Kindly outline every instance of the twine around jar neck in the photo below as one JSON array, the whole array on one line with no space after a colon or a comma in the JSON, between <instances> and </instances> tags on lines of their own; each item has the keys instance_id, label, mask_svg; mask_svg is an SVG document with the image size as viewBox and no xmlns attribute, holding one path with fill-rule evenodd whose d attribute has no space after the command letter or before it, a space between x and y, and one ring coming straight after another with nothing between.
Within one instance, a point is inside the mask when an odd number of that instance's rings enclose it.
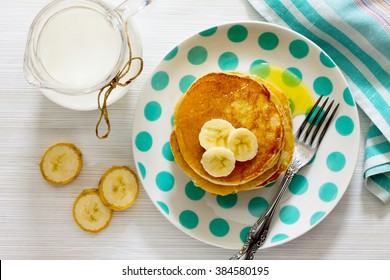
<instances>
[{"instance_id":1,"label":"twine around jar neck","mask_svg":"<svg viewBox=\"0 0 390 280\"><path fill-rule=\"evenodd\" d=\"M100 116L95 128L96 136L100 139L104 139L108 137L111 131L111 127L108 112L108 108L107 101L110 95L114 89L118 86L122 87L126 87L140 75L143 69L143 59L140 57L132 57L131 43L128 35L127 28L127 22L125 28L126 37L129 54L129 58L127 62L124 66L110 82L102 88L100 90L98 96L98 108L100 111ZM131 77L122 83L121 81L129 72L132 66L132 63L136 60L138 60L140 64L138 71ZM106 134L100 135L99 128L101 123L104 118L107 128Z\"/></svg>"}]
</instances>

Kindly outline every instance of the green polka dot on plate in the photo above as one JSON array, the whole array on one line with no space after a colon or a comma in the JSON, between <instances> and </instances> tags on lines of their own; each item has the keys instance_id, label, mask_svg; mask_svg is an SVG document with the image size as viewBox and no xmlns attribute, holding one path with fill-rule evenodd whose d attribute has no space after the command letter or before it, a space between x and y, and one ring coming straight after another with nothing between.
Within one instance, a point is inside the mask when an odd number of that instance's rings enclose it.
<instances>
[{"instance_id":1,"label":"green polka dot on plate","mask_svg":"<svg viewBox=\"0 0 390 280\"><path fill-rule=\"evenodd\" d=\"M228 29L227 35L230 41L236 43L242 42L243 41L247 38L248 32L247 28L245 26L241 25L237 24L239 25L234 25Z\"/></svg>"},{"instance_id":2,"label":"green polka dot on plate","mask_svg":"<svg viewBox=\"0 0 390 280\"><path fill-rule=\"evenodd\" d=\"M298 68L294 67L290 67L286 69L290 72L300 80L302 80L302 73Z\"/></svg>"},{"instance_id":3,"label":"green polka dot on plate","mask_svg":"<svg viewBox=\"0 0 390 280\"><path fill-rule=\"evenodd\" d=\"M145 131L142 131L138 133L135 139L135 143L136 147L139 151L144 152L148 151L152 147L153 141L151 134Z\"/></svg>"},{"instance_id":4,"label":"green polka dot on plate","mask_svg":"<svg viewBox=\"0 0 390 280\"><path fill-rule=\"evenodd\" d=\"M331 68L335 67L335 63L330 59L330 57L323 52L321 52L320 55L320 60L322 64L326 67Z\"/></svg>"},{"instance_id":5,"label":"green polka dot on plate","mask_svg":"<svg viewBox=\"0 0 390 280\"><path fill-rule=\"evenodd\" d=\"M338 187L333 183L329 182L322 184L319 190L319 196L322 201L326 202L330 202L335 200L337 196L338 192Z\"/></svg>"},{"instance_id":6,"label":"green polka dot on plate","mask_svg":"<svg viewBox=\"0 0 390 280\"><path fill-rule=\"evenodd\" d=\"M255 197L251 199L248 204L248 210L251 215L255 217L259 217L262 215L269 205L268 201L262 197Z\"/></svg>"},{"instance_id":7,"label":"green polka dot on plate","mask_svg":"<svg viewBox=\"0 0 390 280\"><path fill-rule=\"evenodd\" d=\"M230 229L230 227L228 223L225 219L219 218L215 218L217 219L214 219L210 222L209 227L210 232L215 236L220 237L222 237L228 234Z\"/></svg>"},{"instance_id":8,"label":"green polka dot on plate","mask_svg":"<svg viewBox=\"0 0 390 280\"><path fill-rule=\"evenodd\" d=\"M343 136L347 136L351 134L353 132L354 128L354 123L352 119L348 116L344 115L339 117L338 117L335 123L336 129L339 134Z\"/></svg>"},{"instance_id":9,"label":"green polka dot on plate","mask_svg":"<svg viewBox=\"0 0 390 280\"><path fill-rule=\"evenodd\" d=\"M282 207L280 211L279 216L280 219L284 224L291 225L295 223L299 220L300 216L300 212L298 208L295 206L291 205L287 205L283 207Z\"/></svg>"},{"instance_id":10,"label":"green polka dot on plate","mask_svg":"<svg viewBox=\"0 0 390 280\"><path fill-rule=\"evenodd\" d=\"M244 227L240 232L240 240L244 243L245 243L247 236L251 228L249 225L248 227Z\"/></svg>"},{"instance_id":11,"label":"green polka dot on plate","mask_svg":"<svg viewBox=\"0 0 390 280\"><path fill-rule=\"evenodd\" d=\"M157 201L157 203L162 210L167 214L169 214L169 208L166 203L165 203L161 201Z\"/></svg>"},{"instance_id":12,"label":"green polka dot on plate","mask_svg":"<svg viewBox=\"0 0 390 280\"><path fill-rule=\"evenodd\" d=\"M316 78L313 84L314 91L319 95L323 95L326 96L330 94L333 90L333 85L332 81L328 78L324 76L322 76L317 78Z\"/></svg>"},{"instance_id":13,"label":"green polka dot on plate","mask_svg":"<svg viewBox=\"0 0 390 280\"><path fill-rule=\"evenodd\" d=\"M216 32L218 28L217 26L213 27L212 27L201 32L198 34L204 37L208 37L211 36L216 33Z\"/></svg>"},{"instance_id":14,"label":"green polka dot on plate","mask_svg":"<svg viewBox=\"0 0 390 280\"><path fill-rule=\"evenodd\" d=\"M309 125L310 124L315 120L315 125L318 125L320 121L325 113L325 111L321 109L322 108L318 106L314 108L313 112L308 121ZM317 116L318 114L318 118Z\"/></svg>"},{"instance_id":15,"label":"green polka dot on plate","mask_svg":"<svg viewBox=\"0 0 390 280\"><path fill-rule=\"evenodd\" d=\"M182 226L188 229L193 229L197 227L199 223L199 219L197 215L194 211L190 210L185 210L181 212L179 216L179 221Z\"/></svg>"},{"instance_id":16,"label":"green polka dot on plate","mask_svg":"<svg viewBox=\"0 0 390 280\"><path fill-rule=\"evenodd\" d=\"M275 33L271 32L265 32L260 35L258 39L258 43L261 48L265 50L273 50L277 47L279 43L279 39L277 35Z\"/></svg>"},{"instance_id":17,"label":"green polka dot on plate","mask_svg":"<svg viewBox=\"0 0 390 280\"><path fill-rule=\"evenodd\" d=\"M286 234L281 233L274 235L271 239L271 243L274 243L279 242L288 238L289 236Z\"/></svg>"},{"instance_id":18,"label":"green polka dot on plate","mask_svg":"<svg viewBox=\"0 0 390 280\"><path fill-rule=\"evenodd\" d=\"M191 85L196 79L196 77L192 75L186 75L180 79L179 86L181 92L184 93L186 92Z\"/></svg>"},{"instance_id":19,"label":"green polka dot on plate","mask_svg":"<svg viewBox=\"0 0 390 280\"><path fill-rule=\"evenodd\" d=\"M171 126L174 126L174 115L172 115L170 122Z\"/></svg>"},{"instance_id":20,"label":"green polka dot on plate","mask_svg":"<svg viewBox=\"0 0 390 280\"><path fill-rule=\"evenodd\" d=\"M266 185L265 188L269 188L273 187L276 183L276 181L272 182Z\"/></svg>"},{"instance_id":21,"label":"green polka dot on plate","mask_svg":"<svg viewBox=\"0 0 390 280\"><path fill-rule=\"evenodd\" d=\"M140 162L138 162L138 168L141 174L141 176L144 180L146 176L146 169L144 165Z\"/></svg>"},{"instance_id":22,"label":"green polka dot on plate","mask_svg":"<svg viewBox=\"0 0 390 280\"><path fill-rule=\"evenodd\" d=\"M316 158L316 154L314 154L314 155L310 161L309 161L307 165L308 165L312 164L315 160Z\"/></svg>"},{"instance_id":23,"label":"green polka dot on plate","mask_svg":"<svg viewBox=\"0 0 390 280\"><path fill-rule=\"evenodd\" d=\"M173 175L169 172L165 171L162 171L158 173L156 177L156 184L159 189L164 192L169 192L174 186L175 180Z\"/></svg>"},{"instance_id":24,"label":"green polka dot on plate","mask_svg":"<svg viewBox=\"0 0 390 280\"><path fill-rule=\"evenodd\" d=\"M300 70L296 68L292 67L285 69L282 74L282 79L283 83L289 87L295 87L299 85L302 81L302 74Z\"/></svg>"},{"instance_id":25,"label":"green polka dot on plate","mask_svg":"<svg viewBox=\"0 0 390 280\"><path fill-rule=\"evenodd\" d=\"M355 107L355 103L354 101L351 93L349 87L347 87L343 92L343 98L346 104L347 104L353 107L354 105Z\"/></svg>"},{"instance_id":26,"label":"green polka dot on plate","mask_svg":"<svg viewBox=\"0 0 390 280\"><path fill-rule=\"evenodd\" d=\"M250 66L250 73L253 74L254 74L262 78L265 78L269 75L271 71L269 63L264 60L255 60Z\"/></svg>"},{"instance_id":27,"label":"green polka dot on plate","mask_svg":"<svg viewBox=\"0 0 390 280\"><path fill-rule=\"evenodd\" d=\"M223 208L231 208L235 206L237 202L238 198L237 194L230 194L225 196L217 195L216 200L219 206Z\"/></svg>"},{"instance_id":28,"label":"green polka dot on plate","mask_svg":"<svg viewBox=\"0 0 390 280\"><path fill-rule=\"evenodd\" d=\"M185 189L185 193L187 197L191 200L197 201L203 198L205 194L205 191L199 187L196 186L193 182L194 181L190 181L186 184Z\"/></svg>"},{"instance_id":29,"label":"green polka dot on plate","mask_svg":"<svg viewBox=\"0 0 390 280\"><path fill-rule=\"evenodd\" d=\"M315 213L311 216L310 221L310 225L314 225L315 224L319 221L324 217L326 213L322 211L319 211Z\"/></svg>"},{"instance_id":30,"label":"green polka dot on plate","mask_svg":"<svg viewBox=\"0 0 390 280\"><path fill-rule=\"evenodd\" d=\"M292 113L294 114L295 110L295 104L292 98L289 98L289 106Z\"/></svg>"},{"instance_id":31,"label":"green polka dot on plate","mask_svg":"<svg viewBox=\"0 0 390 280\"><path fill-rule=\"evenodd\" d=\"M344 155L340 152L336 152L333 152L328 155L326 160L326 164L329 169L330 170L334 172L338 172L342 170L344 167L346 163L346 160Z\"/></svg>"},{"instance_id":32,"label":"green polka dot on plate","mask_svg":"<svg viewBox=\"0 0 390 280\"><path fill-rule=\"evenodd\" d=\"M167 72L163 71L159 71L155 73L154 73L151 80L151 85L154 90L159 91L163 90L164 89L168 86L169 82L169 76Z\"/></svg>"},{"instance_id":33,"label":"green polka dot on plate","mask_svg":"<svg viewBox=\"0 0 390 280\"><path fill-rule=\"evenodd\" d=\"M165 159L169 161L174 161L174 159L170 145L170 142L169 141L167 142L163 145L162 152L162 154Z\"/></svg>"},{"instance_id":34,"label":"green polka dot on plate","mask_svg":"<svg viewBox=\"0 0 390 280\"><path fill-rule=\"evenodd\" d=\"M187 58L190 63L194 65L199 65L203 63L207 60L208 54L208 53L205 47L201 46L194 46L194 47L190 49L187 55Z\"/></svg>"},{"instance_id":35,"label":"green polka dot on plate","mask_svg":"<svg viewBox=\"0 0 390 280\"><path fill-rule=\"evenodd\" d=\"M292 56L299 59L303 58L307 56L309 52L309 48L308 44L305 41L298 39L293 41L289 44L289 50Z\"/></svg>"},{"instance_id":36,"label":"green polka dot on plate","mask_svg":"<svg viewBox=\"0 0 390 280\"><path fill-rule=\"evenodd\" d=\"M158 102L154 101L151 101L147 103L144 109L144 115L147 120L151 121L155 121L159 119L162 113L162 108L160 104Z\"/></svg>"},{"instance_id":37,"label":"green polka dot on plate","mask_svg":"<svg viewBox=\"0 0 390 280\"><path fill-rule=\"evenodd\" d=\"M300 195L304 194L307 190L309 185L308 181L305 176L298 174L296 175L295 175L290 184L288 187L290 192L296 195Z\"/></svg>"},{"instance_id":38,"label":"green polka dot on plate","mask_svg":"<svg viewBox=\"0 0 390 280\"><path fill-rule=\"evenodd\" d=\"M240 232L240 241L241 239L242 243L245 243L247 237L249 232L250 231L252 227L244 227Z\"/></svg>"},{"instance_id":39,"label":"green polka dot on plate","mask_svg":"<svg viewBox=\"0 0 390 280\"><path fill-rule=\"evenodd\" d=\"M237 68L239 61L238 57L235 53L231 52L226 52L222 54L221 54L218 60L218 64L220 69L224 71L227 70L234 70Z\"/></svg>"},{"instance_id":40,"label":"green polka dot on plate","mask_svg":"<svg viewBox=\"0 0 390 280\"><path fill-rule=\"evenodd\" d=\"M171 60L177 55L178 51L178 46L177 46L171 50L164 58L165 61L167 61Z\"/></svg>"}]
</instances>

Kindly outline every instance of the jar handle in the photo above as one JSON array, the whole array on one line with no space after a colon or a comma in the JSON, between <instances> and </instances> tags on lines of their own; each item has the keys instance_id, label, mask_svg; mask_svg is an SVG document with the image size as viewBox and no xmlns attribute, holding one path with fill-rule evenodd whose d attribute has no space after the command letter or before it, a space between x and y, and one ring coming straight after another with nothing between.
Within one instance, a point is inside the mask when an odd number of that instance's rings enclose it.
<instances>
[{"instance_id":1,"label":"jar handle","mask_svg":"<svg viewBox=\"0 0 390 280\"><path fill-rule=\"evenodd\" d=\"M126 0L114 9L120 16L123 22L127 21L130 17L136 14L136 13L152 3L156 1L157 0Z\"/></svg>"}]
</instances>

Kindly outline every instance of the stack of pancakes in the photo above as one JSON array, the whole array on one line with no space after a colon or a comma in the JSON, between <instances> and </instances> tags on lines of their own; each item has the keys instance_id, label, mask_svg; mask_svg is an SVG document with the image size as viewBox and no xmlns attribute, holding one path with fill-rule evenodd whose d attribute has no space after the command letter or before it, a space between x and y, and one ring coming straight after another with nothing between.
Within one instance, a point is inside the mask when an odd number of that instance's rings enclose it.
<instances>
[{"instance_id":1,"label":"stack of pancakes","mask_svg":"<svg viewBox=\"0 0 390 280\"><path fill-rule=\"evenodd\" d=\"M276 87L257 77L236 72L218 72L207 74L194 82L176 106L174 114L174 126L170 138L171 149L176 162L187 175L193 180L194 184L208 192L219 195L226 195L242 191L263 187L277 179L287 168L291 161L294 147L294 141L292 129L292 118L288 99L284 93ZM198 138L202 125L212 119L223 119L229 122L236 128L244 127L253 132L258 141L258 149L257 154L253 159L243 162L237 162L234 169L229 175L222 177L214 177L205 171L201 163L201 159L205 150L200 144Z\"/></svg>"}]
</instances>

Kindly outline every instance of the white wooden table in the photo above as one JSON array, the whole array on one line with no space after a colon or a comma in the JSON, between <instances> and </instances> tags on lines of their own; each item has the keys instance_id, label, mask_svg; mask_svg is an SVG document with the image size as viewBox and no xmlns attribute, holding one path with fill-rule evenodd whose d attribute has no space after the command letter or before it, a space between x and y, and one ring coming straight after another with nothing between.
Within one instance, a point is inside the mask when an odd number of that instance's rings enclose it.
<instances>
[{"instance_id":1,"label":"white wooden table","mask_svg":"<svg viewBox=\"0 0 390 280\"><path fill-rule=\"evenodd\" d=\"M132 208L117 214L111 225L102 234L90 235L80 230L73 220L71 210L74 200L82 189L96 186L102 173L112 165L128 165L135 169L132 154L131 139L132 133L131 129L137 98L144 82L165 54L180 42L193 34L210 27L230 21L263 20L246 0L198 0L159 0L155 6L140 12L134 19L141 33L143 43L144 71L134 84L129 94L110 107L112 130L109 139L103 141L96 138L94 130L98 115L97 111L82 112L65 109L51 102L38 91L26 83L22 69L25 42L29 26L35 15L49 0L0 1L0 231L0 259L228 259L234 251L219 248L205 244L184 234L161 215L142 188L138 199ZM362 177L364 140L369 124L368 118L359 109L361 130L361 148L356 169L348 189L338 205L319 225L299 238L285 244L258 252L256 259L390 259L390 205L384 205L365 189ZM85 164L81 173L74 183L68 186L54 187L44 182L39 171L39 161L46 148L59 141L69 141L77 144L84 153Z\"/></svg>"}]
</instances>

